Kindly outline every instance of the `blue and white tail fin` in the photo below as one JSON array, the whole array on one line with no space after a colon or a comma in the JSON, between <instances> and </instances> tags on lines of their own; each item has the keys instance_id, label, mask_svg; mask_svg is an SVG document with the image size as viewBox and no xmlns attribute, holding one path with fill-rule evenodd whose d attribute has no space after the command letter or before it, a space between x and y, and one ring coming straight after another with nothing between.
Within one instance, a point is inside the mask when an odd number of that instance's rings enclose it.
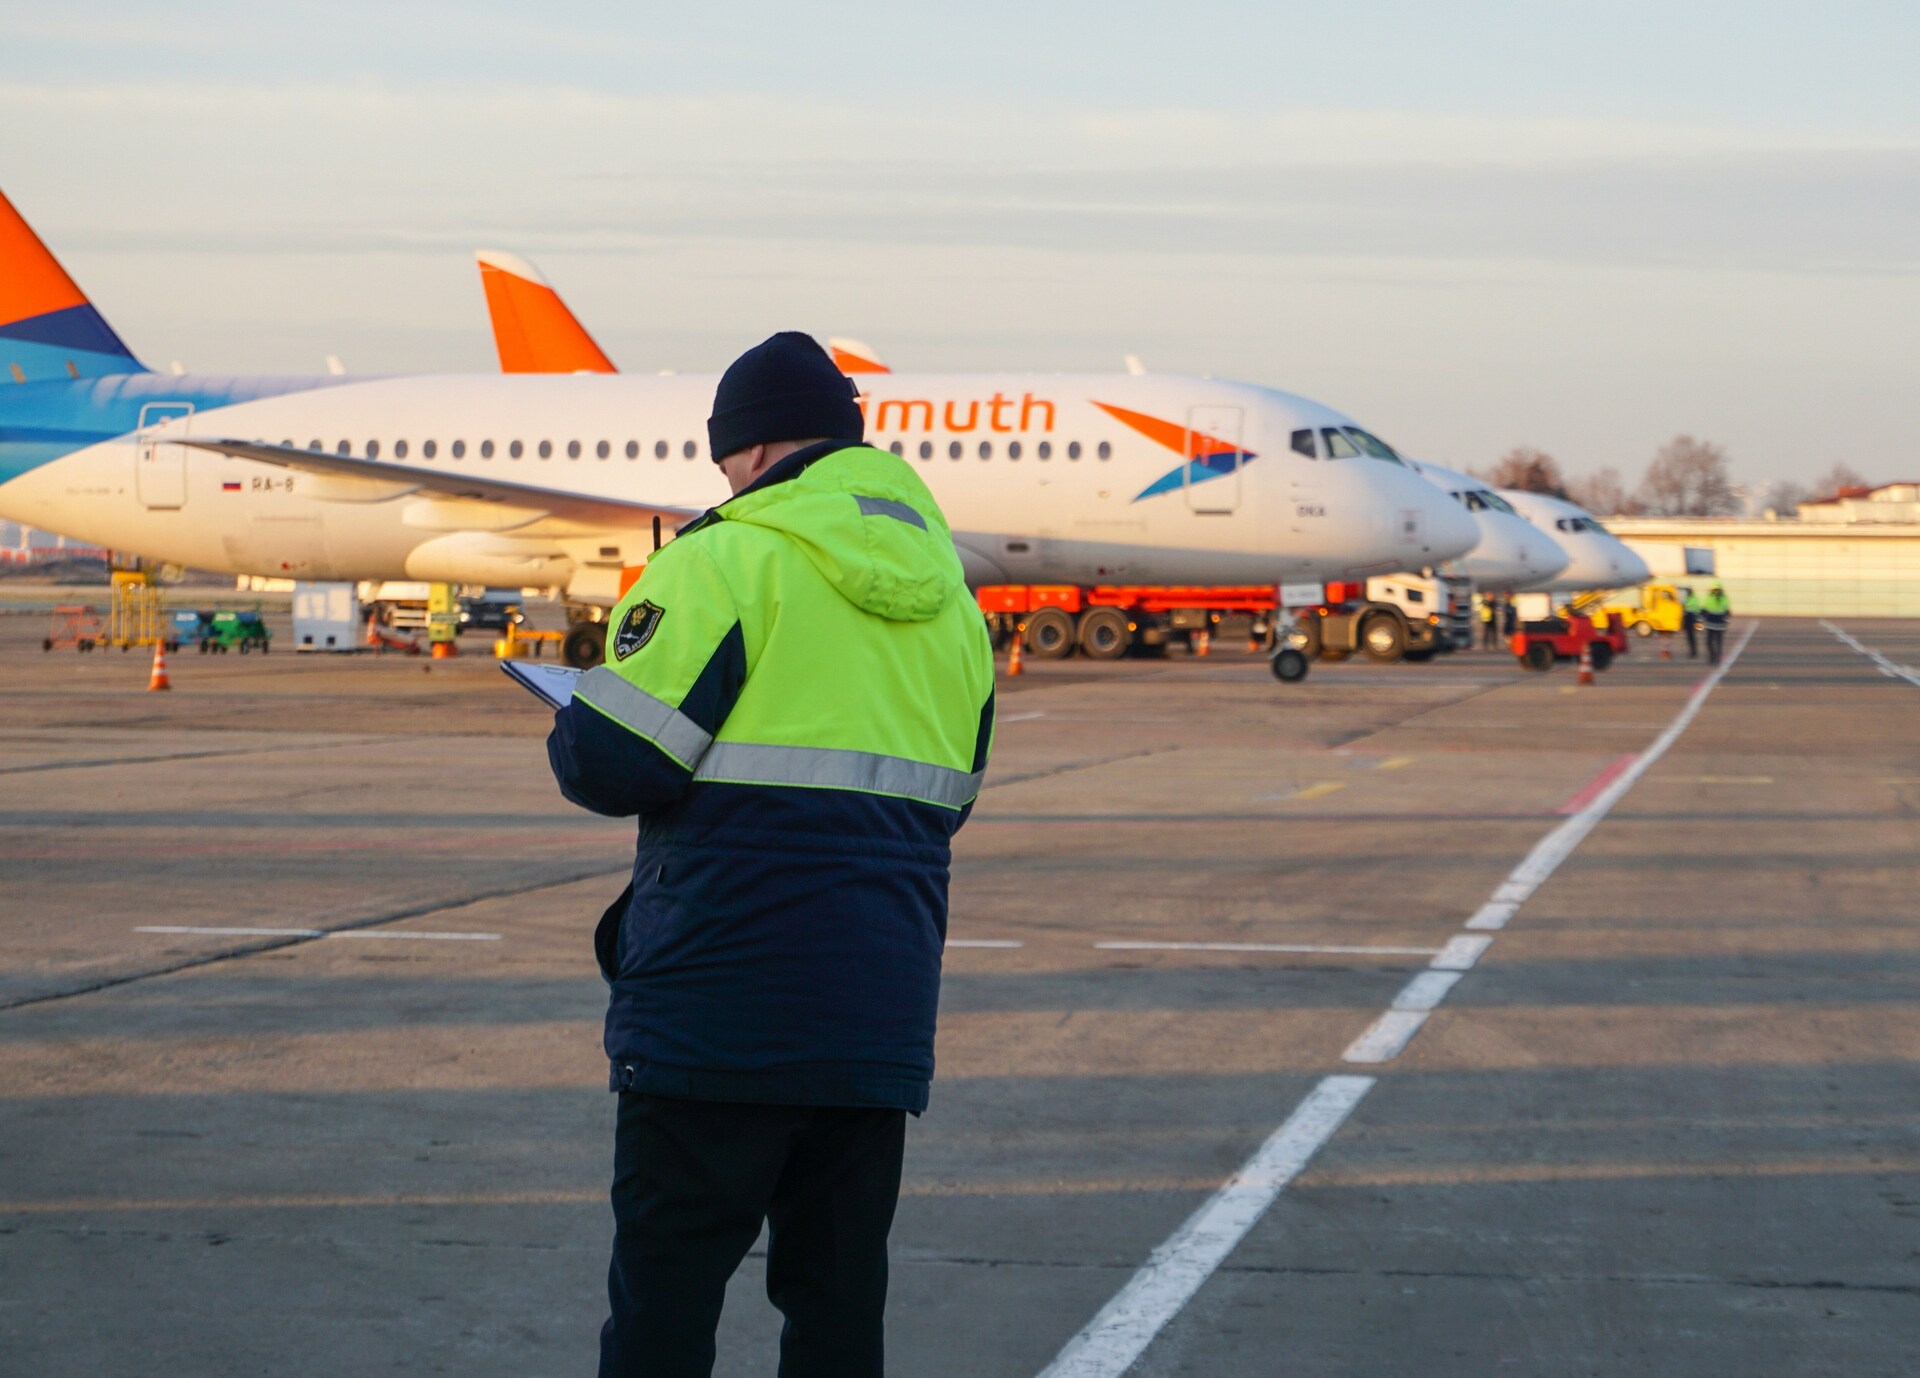
<instances>
[{"instance_id":1,"label":"blue and white tail fin","mask_svg":"<svg viewBox=\"0 0 1920 1378\"><path fill-rule=\"evenodd\" d=\"M7 198L0 192L0 385L70 378L85 378L146 371L104 320Z\"/></svg>"}]
</instances>

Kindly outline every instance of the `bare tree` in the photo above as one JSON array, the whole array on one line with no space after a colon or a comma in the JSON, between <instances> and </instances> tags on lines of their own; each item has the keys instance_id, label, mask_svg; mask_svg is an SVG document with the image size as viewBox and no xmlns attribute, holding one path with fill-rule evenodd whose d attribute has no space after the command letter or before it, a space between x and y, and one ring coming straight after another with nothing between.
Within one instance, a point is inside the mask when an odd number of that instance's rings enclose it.
<instances>
[{"instance_id":1,"label":"bare tree","mask_svg":"<svg viewBox=\"0 0 1920 1378\"><path fill-rule=\"evenodd\" d=\"M1836 462L1812 483L1812 498L1816 500L1830 498L1838 495L1845 490L1870 488L1871 484L1865 476L1844 462Z\"/></svg>"},{"instance_id":2,"label":"bare tree","mask_svg":"<svg viewBox=\"0 0 1920 1378\"><path fill-rule=\"evenodd\" d=\"M1566 484L1556 460L1537 448L1521 446L1510 451L1495 463L1486 478L1493 486L1540 493L1564 499L1568 497Z\"/></svg>"},{"instance_id":3,"label":"bare tree","mask_svg":"<svg viewBox=\"0 0 1920 1378\"><path fill-rule=\"evenodd\" d=\"M1698 517L1726 516L1739 512L1740 504L1731 482L1726 454L1719 446L1682 434L1662 447L1650 463L1637 495L1645 510L1656 515Z\"/></svg>"},{"instance_id":4,"label":"bare tree","mask_svg":"<svg viewBox=\"0 0 1920 1378\"><path fill-rule=\"evenodd\" d=\"M1813 496L1803 485L1791 480L1778 480L1772 484L1767 494L1766 507L1783 517L1797 515L1800 504Z\"/></svg>"},{"instance_id":5,"label":"bare tree","mask_svg":"<svg viewBox=\"0 0 1920 1378\"><path fill-rule=\"evenodd\" d=\"M1628 491L1618 470L1609 465L1593 473L1572 480L1569 485L1570 499L1596 516L1627 516L1639 514L1639 505Z\"/></svg>"}]
</instances>

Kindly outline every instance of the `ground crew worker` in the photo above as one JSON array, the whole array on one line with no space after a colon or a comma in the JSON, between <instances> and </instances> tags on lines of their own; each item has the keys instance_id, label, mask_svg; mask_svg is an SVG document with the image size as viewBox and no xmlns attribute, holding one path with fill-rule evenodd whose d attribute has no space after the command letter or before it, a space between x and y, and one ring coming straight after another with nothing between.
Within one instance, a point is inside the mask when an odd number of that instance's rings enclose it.
<instances>
[{"instance_id":1,"label":"ground crew worker","mask_svg":"<svg viewBox=\"0 0 1920 1378\"><path fill-rule=\"evenodd\" d=\"M1701 608L1701 600L1690 586L1685 591L1682 607L1682 629L1686 637L1688 658L1698 658L1697 631Z\"/></svg>"},{"instance_id":2,"label":"ground crew worker","mask_svg":"<svg viewBox=\"0 0 1920 1378\"><path fill-rule=\"evenodd\" d=\"M1725 636L1731 612L1730 601L1720 585L1716 582L1699 605L1699 619L1704 628L1709 664L1716 666L1720 664Z\"/></svg>"},{"instance_id":3,"label":"ground crew worker","mask_svg":"<svg viewBox=\"0 0 1920 1378\"><path fill-rule=\"evenodd\" d=\"M1498 601L1493 595L1489 594L1481 597L1480 615L1482 626L1482 650L1495 650L1498 643Z\"/></svg>"},{"instance_id":4,"label":"ground crew worker","mask_svg":"<svg viewBox=\"0 0 1920 1378\"><path fill-rule=\"evenodd\" d=\"M984 621L967 589L946 521L919 476L897 457L866 446L854 388L808 335L782 332L739 358L720 380L709 428L711 448L735 496L680 530L613 610L605 664L586 672L548 740L552 767L565 797L597 813L640 818L633 884L600 921L594 946L611 994L604 1039L618 1104L613 1202L616 1225L601 1375L708 1375L727 1281L768 1222L767 1295L785 1315L780 1370L790 1378L880 1375L889 1229L901 1174L905 1116L928 1104L952 836L971 809L986 763L993 723L993 660Z\"/></svg>"}]
</instances>

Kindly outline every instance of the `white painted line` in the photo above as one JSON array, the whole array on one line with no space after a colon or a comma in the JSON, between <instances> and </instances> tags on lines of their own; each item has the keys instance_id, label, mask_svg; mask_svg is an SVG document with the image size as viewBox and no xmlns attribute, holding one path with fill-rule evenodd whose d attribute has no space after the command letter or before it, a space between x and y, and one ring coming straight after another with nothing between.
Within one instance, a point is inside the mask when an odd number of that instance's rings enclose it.
<instances>
[{"instance_id":1,"label":"white painted line","mask_svg":"<svg viewBox=\"0 0 1920 1378\"><path fill-rule=\"evenodd\" d=\"M1695 717L1710 693L1733 667L1759 624L1753 621L1720 665L1699 683L1682 708L1652 745L1616 776L1583 807L1540 840L1493 895L1492 900L1467 922L1468 929L1502 929L1518 908L1543 884L1645 773L1667 752Z\"/></svg>"},{"instance_id":2,"label":"white painted line","mask_svg":"<svg viewBox=\"0 0 1920 1378\"><path fill-rule=\"evenodd\" d=\"M1343 1061L1359 1064L1375 1064L1390 1061L1399 1054L1428 1018L1430 1011L1393 1009L1381 1014L1342 1054Z\"/></svg>"},{"instance_id":3,"label":"white painted line","mask_svg":"<svg viewBox=\"0 0 1920 1378\"><path fill-rule=\"evenodd\" d=\"M384 930L333 930L254 927L180 926L139 926L133 931L149 933L239 936L274 936L398 940L479 941L498 941L503 936L499 933Z\"/></svg>"},{"instance_id":4,"label":"white painted line","mask_svg":"<svg viewBox=\"0 0 1920 1378\"><path fill-rule=\"evenodd\" d=\"M1442 950L1429 947L1236 943L1228 942L1179 942L1111 941L1092 944L1096 950L1208 951L1217 952L1303 954L1432 956Z\"/></svg>"},{"instance_id":5,"label":"white painted line","mask_svg":"<svg viewBox=\"0 0 1920 1378\"><path fill-rule=\"evenodd\" d=\"M1335 1075L1326 1077L1232 1177L1158 1248L1122 1290L1064 1347L1039 1378L1118 1378L1137 1360L1157 1334L1185 1305L1272 1204L1286 1184L1304 1168L1376 1082L1371 1076Z\"/></svg>"},{"instance_id":6,"label":"white painted line","mask_svg":"<svg viewBox=\"0 0 1920 1378\"><path fill-rule=\"evenodd\" d=\"M325 936L332 938L347 939L473 941L498 941L503 936L499 933L386 930L368 930L329 931Z\"/></svg>"},{"instance_id":7,"label":"white painted line","mask_svg":"<svg viewBox=\"0 0 1920 1378\"><path fill-rule=\"evenodd\" d=\"M1911 668L1893 662L1876 649L1866 646L1850 634L1826 619L1821 619L1821 625L1851 649L1875 662L1883 675L1904 680L1920 687L1920 673Z\"/></svg>"},{"instance_id":8,"label":"white painted line","mask_svg":"<svg viewBox=\"0 0 1920 1378\"><path fill-rule=\"evenodd\" d=\"M996 716L995 720L996 724L1004 724L1038 719L1046 716L1045 710L1034 711Z\"/></svg>"},{"instance_id":9,"label":"white painted line","mask_svg":"<svg viewBox=\"0 0 1920 1378\"><path fill-rule=\"evenodd\" d=\"M945 944L949 948L1002 949L1018 949L1024 946L1023 942L1015 940L982 940L950 939Z\"/></svg>"},{"instance_id":10,"label":"white painted line","mask_svg":"<svg viewBox=\"0 0 1920 1378\"><path fill-rule=\"evenodd\" d=\"M137 926L134 931L144 933L267 936L324 937L325 930L307 929L250 927L172 926Z\"/></svg>"},{"instance_id":11,"label":"white painted line","mask_svg":"<svg viewBox=\"0 0 1920 1378\"><path fill-rule=\"evenodd\" d=\"M1474 930L1496 930L1504 928L1518 908L1518 902L1493 901L1481 907L1467 922L1465 927Z\"/></svg>"},{"instance_id":12,"label":"white painted line","mask_svg":"<svg viewBox=\"0 0 1920 1378\"><path fill-rule=\"evenodd\" d=\"M1461 971L1431 969L1415 976L1393 999L1391 1009L1403 1011L1430 1011L1438 1005L1463 976Z\"/></svg>"},{"instance_id":13,"label":"white painted line","mask_svg":"<svg viewBox=\"0 0 1920 1378\"><path fill-rule=\"evenodd\" d=\"M1493 938L1484 936L1456 935L1444 946L1429 965L1435 970L1464 972L1470 970L1491 945Z\"/></svg>"}]
</instances>

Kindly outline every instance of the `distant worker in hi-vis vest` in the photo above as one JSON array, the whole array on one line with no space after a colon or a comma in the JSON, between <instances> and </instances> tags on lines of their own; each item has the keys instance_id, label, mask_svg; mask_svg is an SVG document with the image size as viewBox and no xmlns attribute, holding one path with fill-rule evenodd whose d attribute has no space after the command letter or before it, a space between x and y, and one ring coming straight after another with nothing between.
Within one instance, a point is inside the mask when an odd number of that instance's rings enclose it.
<instances>
[{"instance_id":1,"label":"distant worker in hi-vis vest","mask_svg":"<svg viewBox=\"0 0 1920 1378\"><path fill-rule=\"evenodd\" d=\"M1697 658L1698 654L1697 634L1702 606L1700 598L1690 586L1685 590L1682 606L1682 627L1687 643L1687 653L1689 658Z\"/></svg>"},{"instance_id":2,"label":"distant worker in hi-vis vest","mask_svg":"<svg viewBox=\"0 0 1920 1378\"><path fill-rule=\"evenodd\" d=\"M709 426L711 449L735 496L680 530L612 611L606 663L585 673L547 742L564 796L598 814L639 817L633 883L601 920L594 945L611 994L604 1039L618 1105L612 1202L616 1224L601 1375L708 1375L727 1281L767 1224L767 1296L785 1316L779 1371L788 1378L861 1378L882 1373L888 1241L901 1174L905 1116L928 1105L952 840L978 793L992 738L994 673L990 642L940 510L918 475L898 457L867 446L855 388L809 336L782 332L739 358L720 380Z\"/></svg>"},{"instance_id":3,"label":"distant worker in hi-vis vest","mask_svg":"<svg viewBox=\"0 0 1920 1378\"><path fill-rule=\"evenodd\" d=\"M1721 662L1725 637L1731 613L1730 601L1720 585L1716 582L1705 597L1700 600L1698 618L1704 630L1709 664L1717 666Z\"/></svg>"}]
</instances>

